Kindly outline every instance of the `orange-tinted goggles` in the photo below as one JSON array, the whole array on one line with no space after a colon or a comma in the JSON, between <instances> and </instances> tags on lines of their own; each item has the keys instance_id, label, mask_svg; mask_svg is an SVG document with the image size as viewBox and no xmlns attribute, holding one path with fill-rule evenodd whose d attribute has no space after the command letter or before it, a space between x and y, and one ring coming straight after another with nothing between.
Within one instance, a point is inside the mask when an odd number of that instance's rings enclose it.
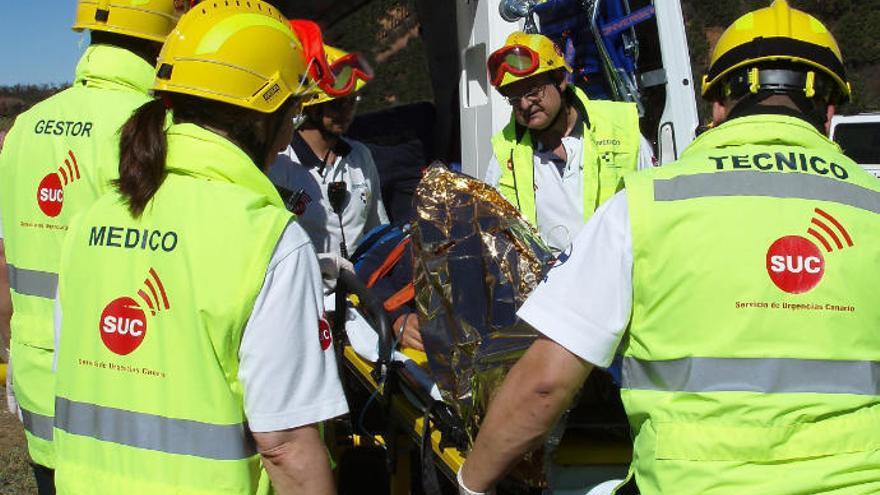
<instances>
[{"instance_id":1,"label":"orange-tinted goggles","mask_svg":"<svg viewBox=\"0 0 880 495\"><path fill-rule=\"evenodd\" d=\"M518 77L527 76L531 74L538 68L540 59L538 53L529 47L522 45L510 45L497 50L490 55L487 65L492 86L497 87L502 81L505 74L508 73Z\"/></svg>"},{"instance_id":2,"label":"orange-tinted goggles","mask_svg":"<svg viewBox=\"0 0 880 495\"><path fill-rule=\"evenodd\" d=\"M365 82L372 80L374 74L372 69L366 61L357 54L351 53L333 62L329 68L332 75L332 80L331 84L321 85L321 89L330 96L335 98L347 95L355 89L357 80L361 80Z\"/></svg>"}]
</instances>

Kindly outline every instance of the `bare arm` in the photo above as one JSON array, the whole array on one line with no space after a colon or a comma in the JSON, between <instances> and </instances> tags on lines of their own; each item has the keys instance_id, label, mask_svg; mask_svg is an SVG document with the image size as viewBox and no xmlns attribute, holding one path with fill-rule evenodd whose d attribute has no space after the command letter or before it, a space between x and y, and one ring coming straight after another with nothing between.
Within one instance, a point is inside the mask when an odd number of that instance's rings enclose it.
<instances>
[{"instance_id":1,"label":"bare arm","mask_svg":"<svg viewBox=\"0 0 880 495\"><path fill-rule=\"evenodd\" d=\"M582 360L552 340L541 336L528 350L509 372L496 396L492 401L473 448L462 468L461 477L468 489L483 493L492 488L521 455L537 446L550 430L569 405L592 369L592 365Z\"/></svg>"},{"instance_id":2,"label":"bare arm","mask_svg":"<svg viewBox=\"0 0 880 495\"><path fill-rule=\"evenodd\" d=\"M12 313L12 306L11 297L5 253L4 241L0 238L0 357L9 360L5 354L10 345L10 324Z\"/></svg>"},{"instance_id":3,"label":"bare arm","mask_svg":"<svg viewBox=\"0 0 880 495\"><path fill-rule=\"evenodd\" d=\"M329 460L317 426L315 424L276 432L254 433L257 447L276 493L280 495L309 494L314 495L334 494L335 490Z\"/></svg>"}]
</instances>

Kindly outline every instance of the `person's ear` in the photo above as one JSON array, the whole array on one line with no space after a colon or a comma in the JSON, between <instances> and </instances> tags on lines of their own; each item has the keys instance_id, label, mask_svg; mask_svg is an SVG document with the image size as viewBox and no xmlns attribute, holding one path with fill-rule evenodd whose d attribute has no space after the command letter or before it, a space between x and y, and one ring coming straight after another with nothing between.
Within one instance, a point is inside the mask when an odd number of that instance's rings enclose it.
<instances>
[{"instance_id":1,"label":"person's ear","mask_svg":"<svg viewBox=\"0 0 880 495\"><path fill-rule=\"evenodd\" d=\"M836 113L836 105L827 105L826 110L826 114L825 129L826 135L830 136L830 131L832 118Z\"/></svg>"},{"instance_id":2,"label":"person's ear","mask_svg":"<svg viewBox=\"0 0 880 495\"><path fill-rule=\"evenodd\" d=\"M557 70L552 73L553 82L559 89L562 94L567 90L568 85L567 74L566 70Z\"/></svg>"},{"instance_id":3,"label":"person's ear","mask_svg":"<svg viewBox=\"0 0 880 495\"><path fill-rule=\"evenodd\" d=\"M712 120L714 125L719 125L726 120L730 110L729 106L723 102L718 100L712 101Z\"/></svg>"}]
</instances>

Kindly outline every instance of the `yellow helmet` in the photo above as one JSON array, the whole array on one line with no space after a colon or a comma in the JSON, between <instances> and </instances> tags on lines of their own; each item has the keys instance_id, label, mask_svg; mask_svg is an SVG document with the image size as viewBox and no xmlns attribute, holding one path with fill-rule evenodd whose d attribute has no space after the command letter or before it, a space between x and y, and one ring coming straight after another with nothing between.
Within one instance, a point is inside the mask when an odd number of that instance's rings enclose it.
<instances>
[{"instance_id":1,"label":"yellow helmet","mask_svg":"<svg viewBox=\"0 0 880 495\"><path fill-rule=\"evenodd\" d=\"M355 93L361 90L373 76L372 70L363 58L356 54L352 54L340 49L324 44L324 50L329 68L334 80L332 86L328 87L323 86L306 101L303 106L313 106Z\"/></svg>"},{"instance_id":2,"label":"yellow helmet","mask_svg":"<svg viewBox=\"0 0 880 495\"><path fill-rule=\"evenodd\" d=\"M785 0L774 0L769 7L756 10L739 18L723 33L715 47L707 72L702 79L702 97L710 99L717 97L721 89L732 80L752 93L756 93L762 88L789 91L803 91L808 98L816 96L824 97L829 103L846 102L851 94L851 88L846 76L842 55L837 43L830 31L815 17L790 7ZM761 69L758 64L780 62L784 65L801 66L795 71L785 71L775 70L775 75Z\"/></svg>"},{"instance_id":3,"label":"yellow helmet","mask_svg":"<svg viewBox=\"0 0 880 495\"><path fill-rule=\"evenodd\" d=\"M177 23L179 18L187 9L190 2L182 0L78 0L75 22L72 29L79 31L86 29L97 31L103 31L150 40L162 43Z\"/></svg>"},{"instance_id":4,"label":"yellow helmet","mask_svg":"<svg viewBox=\"0 0 880 495\"><path fill-rule=\"evenodd\" d=\"M570 73L572 70L565 60L561 50L550 38L540 34L529 34L522 32L514 32L509 35L504 45L490 55L487 64L491 84L498 89L514 82L546 72L563 68Z\"/></svg>"},{"instance_id":5,"label":"yellow helmet","mask_svg":"<svg viewBox=\"0 0 880 495\"><path fill-rule=\"evenodd\" d=\"M260 0L233 2L204 2L183 16L175 29L169 36L158 58L158 71L153 90L185 94L222 102L265 113L275 112L290 96L299 96L307 90L306 67L302 46L284 16L275 8Z\"/></svg>"}]
</instances>

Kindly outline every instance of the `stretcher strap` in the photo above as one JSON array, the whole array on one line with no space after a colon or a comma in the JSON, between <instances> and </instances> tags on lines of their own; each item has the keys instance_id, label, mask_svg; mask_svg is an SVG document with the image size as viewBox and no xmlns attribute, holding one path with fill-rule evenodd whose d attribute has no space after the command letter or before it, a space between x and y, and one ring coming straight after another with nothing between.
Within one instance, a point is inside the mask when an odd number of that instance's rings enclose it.
<instances>
[{"instance_id":1,"label":"stretcher strap","mask_svg":"<svg viewBox=\"0 0 880 495\"><path fill-rule=\"evenodd\" d=\"M398 244L391 252L385 260L371 275L366 285L369 288L373 286L378 279L386 275L402 257L406 249L409 245L411 241L411 237L407 237L404 241Z\"/></svg>"},{"instance_id":2,"label":"stretcher strap","mask_svg":"<svg viewBox=\"0 0 880 495\"><path fill-rule=\"evenodd\" d=\"M385 310L390 313L395 311L410 301L414 299L415 293L414 284L410 282L400 290L386 300L383 305Z\"/></svg>"}]
</instances>

